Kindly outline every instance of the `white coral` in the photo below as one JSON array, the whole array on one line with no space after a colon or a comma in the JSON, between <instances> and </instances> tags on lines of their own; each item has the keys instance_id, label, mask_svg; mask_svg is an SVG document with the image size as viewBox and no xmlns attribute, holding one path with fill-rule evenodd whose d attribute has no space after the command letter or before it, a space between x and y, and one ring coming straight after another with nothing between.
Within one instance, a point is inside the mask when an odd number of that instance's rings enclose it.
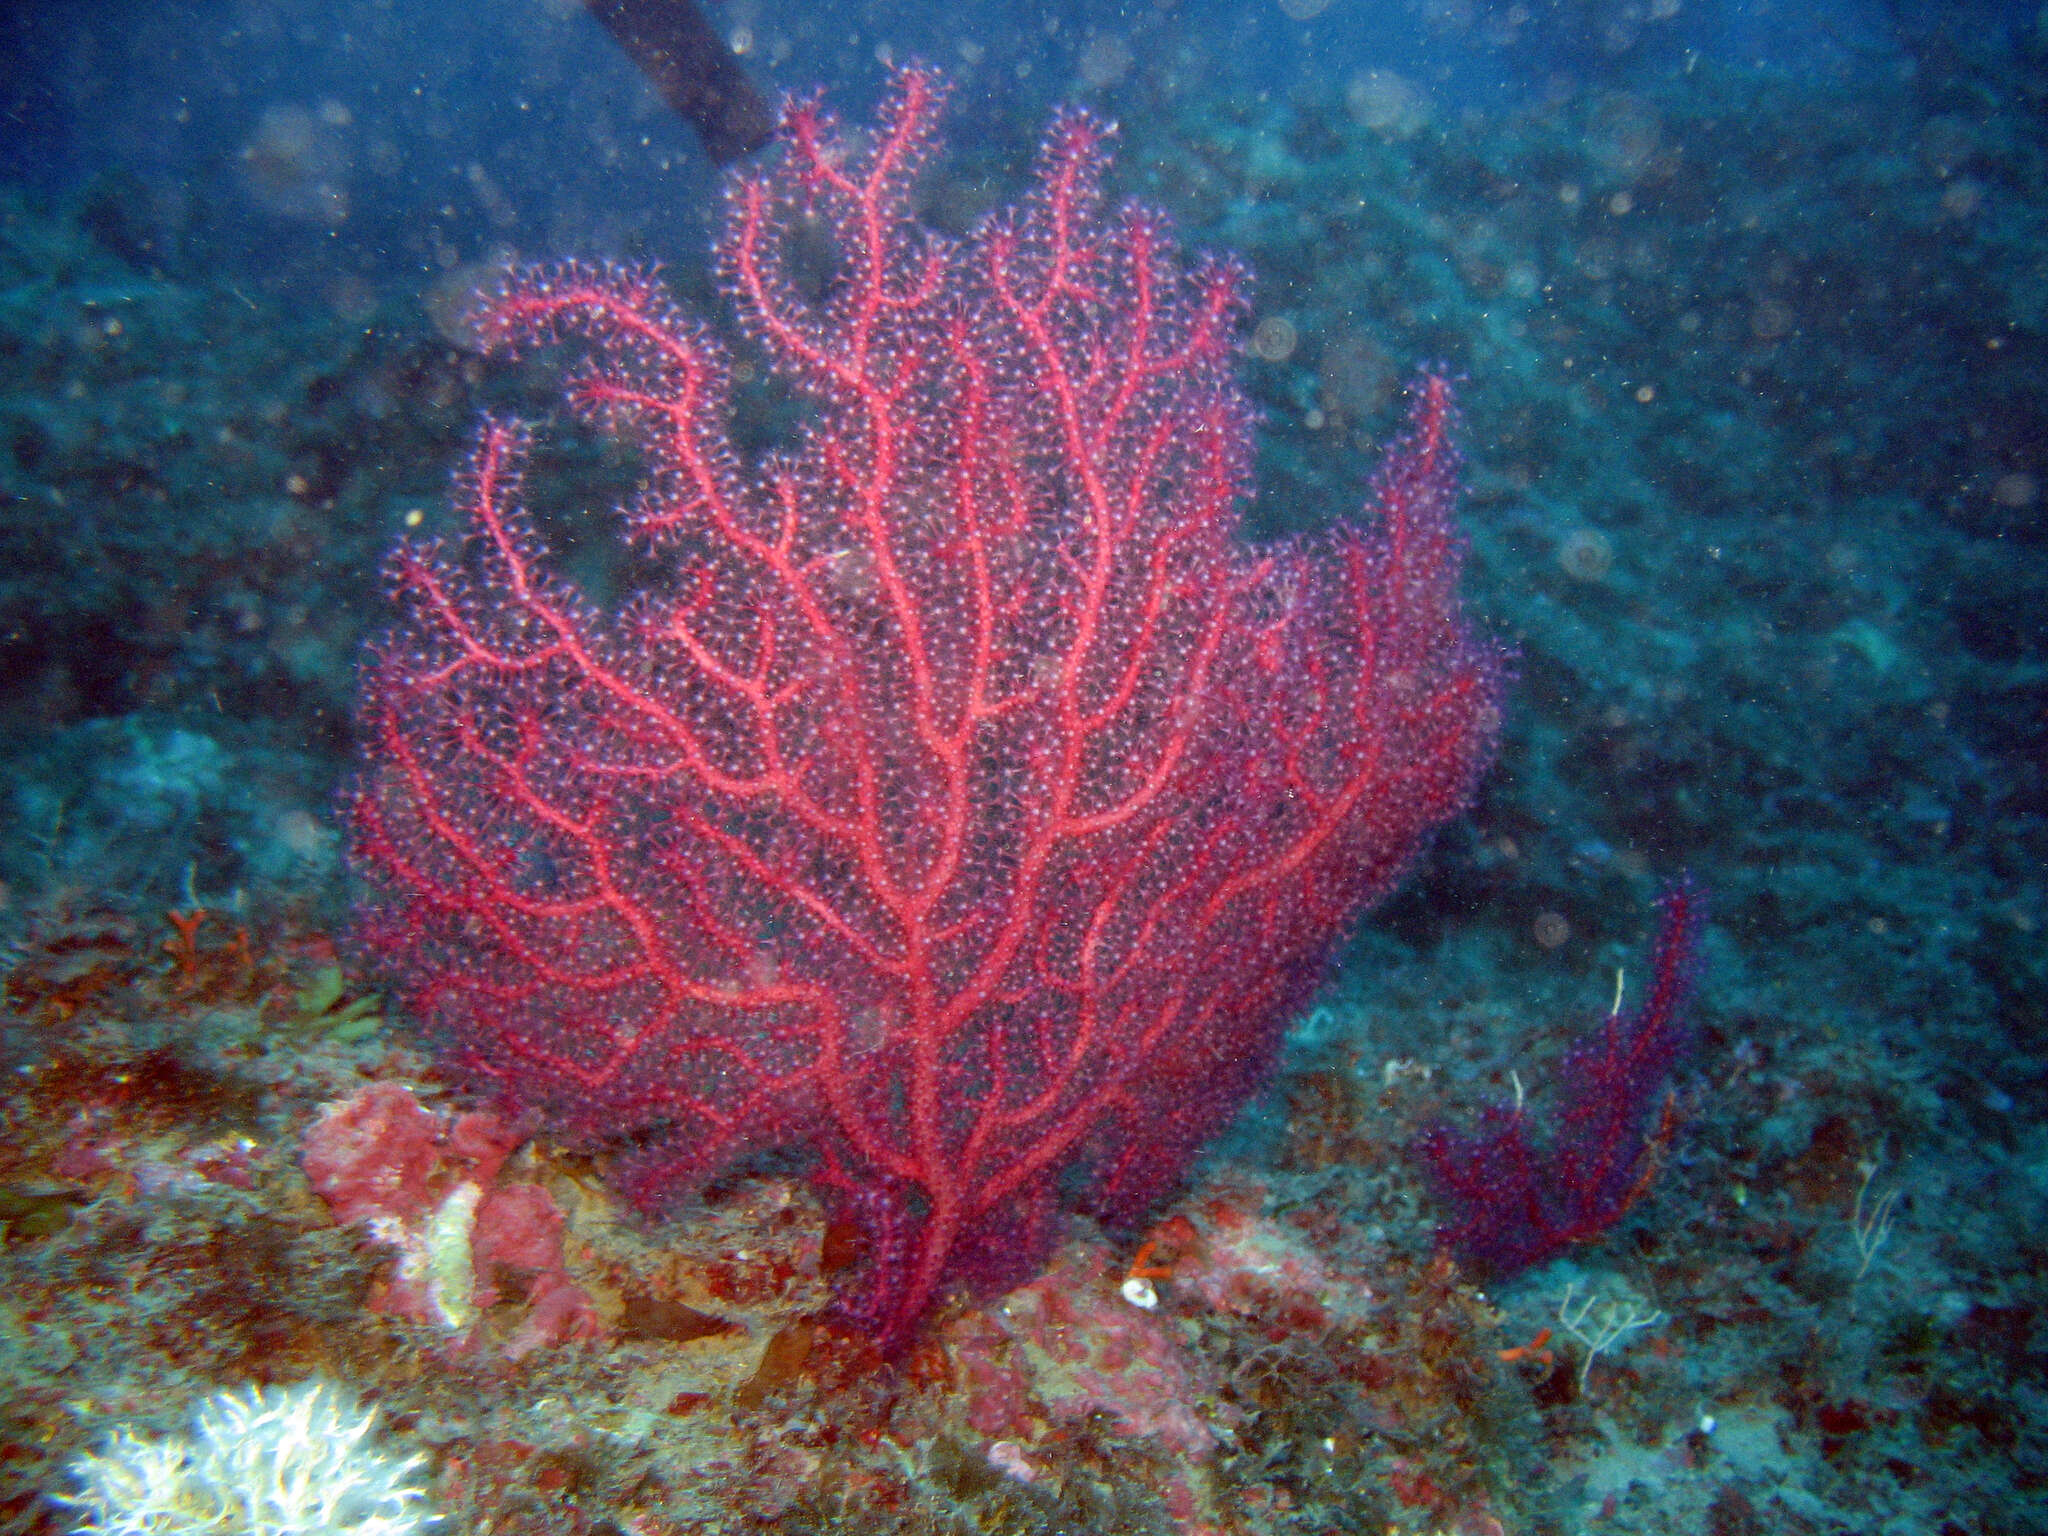
<instances>
[{"instance_id":1,"label":"white coral","mask_svg":"<svg viewBox=\"0 0 2048 1536\"><path fill-rule=\"evenodd\" d=\"M101 1453L80 1456L70 1466L80 1490L60 1500L82 1512L76 1536L416 1536L439 1518L419 1507L427 1495L412 1479L425 1457L394 1458L368 1443L377 1417L328 1384L312 1380L294 1387L221 1392L198 1407L192 1437L147 1440L121 1428Z\"/></svg>"}]
</instances>

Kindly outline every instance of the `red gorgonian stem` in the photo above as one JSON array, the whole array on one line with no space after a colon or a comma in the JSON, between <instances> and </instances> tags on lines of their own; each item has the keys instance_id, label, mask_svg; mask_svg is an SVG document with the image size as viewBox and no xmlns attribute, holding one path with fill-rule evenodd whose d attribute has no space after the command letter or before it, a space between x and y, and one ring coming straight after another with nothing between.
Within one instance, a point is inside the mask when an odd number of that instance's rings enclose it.
<instances>
[{"instance_id":1,"label":"red gorgonian stem","mask_svg":"<svg viewBox=\"0 0 2048 1536\"><path fill-rule=\"evenodd\" d=\"M833 1206L867 1233L868 1264L846 1312L898 1342L947 1279L1016 1280L1044 1257L1055 1193L1070 1169L1105 1213L1141 1211L1244 1099L1352 918L1392 886L1428 831L1462 807L1498 733L1498 665L1459 616L1447 386L1423 379L1408 434L1387 459L1370 524L1255 549L1235 534L1250 460L1252 419L1233 374L1245 278L1226 260L1185 267L1162 217L1100 207L1106 125L1079 111L1054 120L1030 195L956 243L920 227L909 202L943 92L930 72L901 70L871 136L844 136L813 102L790 109L777 161L731 186L719 258L729 294L765 358L815 405L794 449L742 464L727 435L731 368L721 347L643 272L575 263L516 274L479 311L482 334L500 352L573 342L589 359L568 391L580 413L644 451L650 479L624 520L665 578L621 615L598 614L555 576L518 500L523 428L487 421L460 487L464 548L408 543L391 563L403 619L375 652L364 686L365 765L349 801L353 856L370 879L361 932L463 1079L531 1112L553 1134L629 1148L647 1199L758 1152L804 1146ZM828 271L792 259L798 230L828 236Z\"/></svg>"}]
</instances>

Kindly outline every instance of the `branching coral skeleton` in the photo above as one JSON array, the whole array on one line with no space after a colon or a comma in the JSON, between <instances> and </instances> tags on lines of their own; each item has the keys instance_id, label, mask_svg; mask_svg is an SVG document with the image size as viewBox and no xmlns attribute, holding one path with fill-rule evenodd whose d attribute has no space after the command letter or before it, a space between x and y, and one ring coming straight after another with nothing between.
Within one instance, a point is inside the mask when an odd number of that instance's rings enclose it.
<instances>
[{"instance_id":1,"label":"branching coral skeleton","mask_svg":"<svg viewBox=\"0 0 2048 1536\"><path fill-rule=\"evenodd\" d=\"M1879 1165L1874 1159L1860 1163L1861 1178L1852 1206L1850 1224L1853 1241L1860 1261L1852 1284L1863 1279L1890 1238L1901 1188L1894 1186L1874 1200L1870 1199L1870 1188Z\"/></svg>"},{"instance_id":2,"label":"branching coral skeleton","mask_svg":"<svg viewBox=\"0 0 2048 1536\"><path fill-rule=\"evenodd\" d=\"M1574 1307L1576 1282L1569 1283L1556 1311L1559 1326L1585 1349L1579 1375L1580 1391L1585 1391L1593 1361L1632 1334L1667 1320L1667 1314L1660 1309L1645 1311L1637 1298L1622 1292L1603 1296L1590 1287L1587 1296Z\"/></svg>"}]
</instances>

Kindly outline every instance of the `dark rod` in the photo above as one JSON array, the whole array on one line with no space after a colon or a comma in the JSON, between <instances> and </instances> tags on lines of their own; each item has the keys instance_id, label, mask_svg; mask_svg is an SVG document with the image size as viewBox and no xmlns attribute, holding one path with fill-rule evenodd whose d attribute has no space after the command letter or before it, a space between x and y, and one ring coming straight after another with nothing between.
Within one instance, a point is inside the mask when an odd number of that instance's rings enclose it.
<instances>
[{"instance_id":1,"label":"dark rod","mask_svg":"<svg viewBox=\"0 0 2048 1536\"><path fill-rule=\"evenodd\" d=\"M649 80L670 108L694 126L711 161L720 166L761 147L773 136L777 117L741 68L734 54L692 0L586 0L587 8Z\"/></svg>"}]
</instances>

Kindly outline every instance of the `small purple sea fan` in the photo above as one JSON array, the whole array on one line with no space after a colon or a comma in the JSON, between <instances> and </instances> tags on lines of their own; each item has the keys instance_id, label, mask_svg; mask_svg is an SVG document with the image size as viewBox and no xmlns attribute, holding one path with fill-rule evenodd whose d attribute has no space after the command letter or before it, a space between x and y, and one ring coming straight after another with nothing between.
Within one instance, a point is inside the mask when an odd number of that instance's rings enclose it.
<instances>
[{"instance_id":1,"label":"small purple sea fan","mask_svg":"<svg viewBox=\"0 0 2048 1536\"><path fill-rule=\"evenodd\" d=\"M1649 993L1637 1009L1615 1013L1567 1050L1560 1066L1561 1104L1548 1134L1537 1139L1524 1107L1485 1109L1479 1128L1466 1133L1438 1123L1425 1131L1412 1148L1453 1217L1439 1230L1439 1240L1469 1266L1502 1278L1550 1259L1568 1247L1600 1236L1620 1219L1651 1184L1677 1121L1675 1100L1667 1086L1672 1067L1691 1040L1684 1010L1697 978L1697 939L1704 920L1701 896L1685 881L1664 896Z\"/></svg>"}]
</instances>

